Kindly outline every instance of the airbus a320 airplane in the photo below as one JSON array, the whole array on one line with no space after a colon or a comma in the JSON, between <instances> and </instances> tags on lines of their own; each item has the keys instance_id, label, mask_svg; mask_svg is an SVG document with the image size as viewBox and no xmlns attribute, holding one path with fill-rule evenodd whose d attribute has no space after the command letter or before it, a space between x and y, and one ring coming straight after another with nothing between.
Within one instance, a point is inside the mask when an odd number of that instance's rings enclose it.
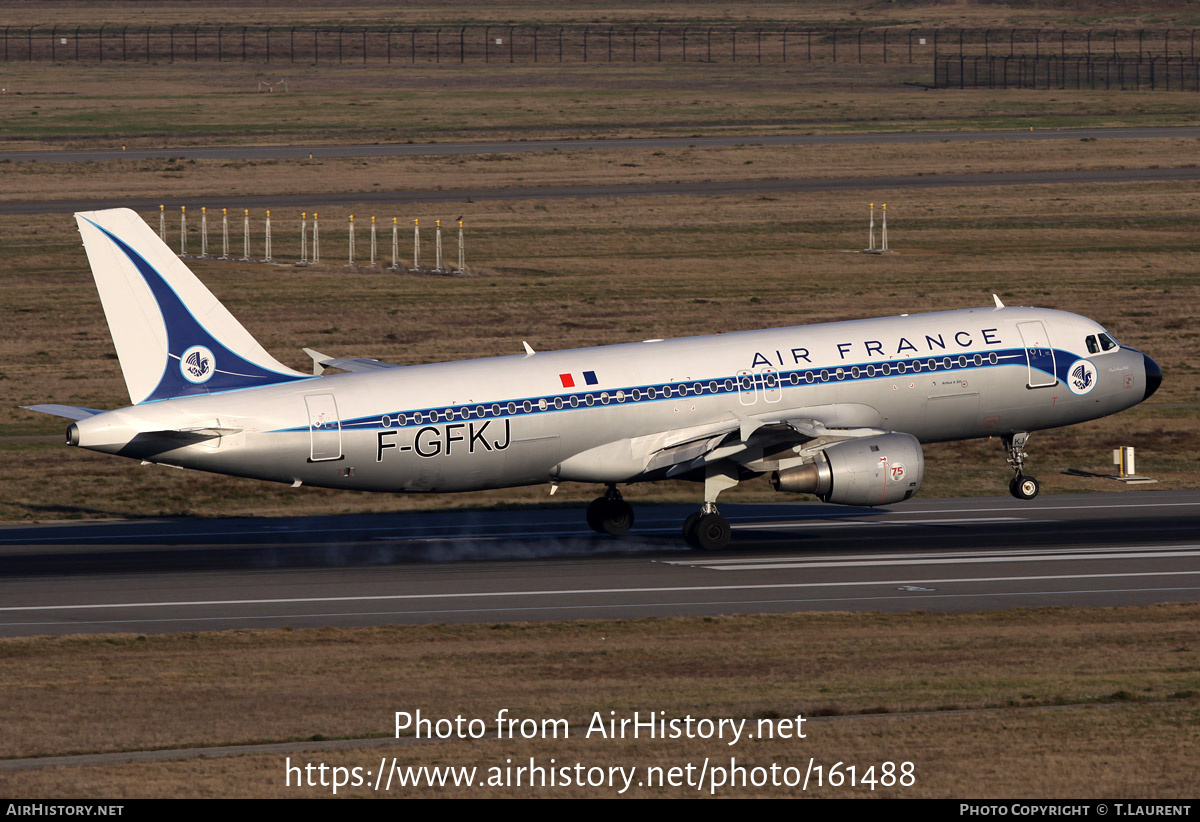
<instances>
[{"instance_id":1,"label":"airbus a320 airplane","mask_svg":"<svg viewBox=\"0 0 1200 822\"><path fill-rule=\"evenodd\" d=\"M1000 435L1007 451L1013 495L1031 500L1040 487L1024 470L1029 432L1095 419L1134 406L1160 387L1162 372L1149 356L1116 342L1098 323L1076 314L1038 308L993 307L537 353L526 344L524 355L403 367L370 359L329 358L312 351L314 374L297 372L272 358L135 212L118 208L75 215L133 404L112 411L39 404L32 409L71 418L66 440L71 445L157 463L291 484L390 492L464 491L545 483L597 483L608 490L587 508L587 521L598 532L619 535L632 527L633 512L617 485L666 479L703 482L703 506L684 523L684 537L695 547L720 550L730 539L730 526L715 505L722 491L764 473L778 491L812 494L829 503L874 507L907 499L919 491L925 470L921 443Z\"/></svg>"}]
</instances>

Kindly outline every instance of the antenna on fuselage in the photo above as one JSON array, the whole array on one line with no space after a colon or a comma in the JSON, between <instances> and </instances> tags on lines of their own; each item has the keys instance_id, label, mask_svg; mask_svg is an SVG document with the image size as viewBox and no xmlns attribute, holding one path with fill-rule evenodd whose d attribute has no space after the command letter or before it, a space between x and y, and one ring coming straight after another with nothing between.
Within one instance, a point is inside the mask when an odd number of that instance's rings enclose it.
<instances>
[{"instance_id":1,"label":"antenna on fuselage","mask_svg":"<svg viewBox=\"0 0 1200 822\"><path fill-rule=\"evenodd\" d=\"M998 295L993 294L993 298L995 303L996 308L1001 309L1006 307L1002 302Z\"/></svg>"}]
</instances>

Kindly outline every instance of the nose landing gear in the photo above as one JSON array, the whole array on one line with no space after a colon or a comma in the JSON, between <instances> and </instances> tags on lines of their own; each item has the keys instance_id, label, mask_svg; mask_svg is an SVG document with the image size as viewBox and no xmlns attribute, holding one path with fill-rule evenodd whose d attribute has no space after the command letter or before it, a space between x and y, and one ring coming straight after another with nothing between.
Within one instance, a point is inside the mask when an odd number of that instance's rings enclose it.
<instances>
[{"instance_id":1,"label":"nose landing gear","mask_svg":"<svg viewBox=\"0 0 1200 822\"><path fill-rule=\"evenodd\" d=\"M1023 500L1030 500L1036 497L1040 491L1040 482L1035 478L1024 474L1023 470L1027 455L1025 447L1029 437L1029 432L1020 432L1010 435L1006 435L1002 438L1007 454L1007 461L1014 472L1014 476L1009 485L1010 492L1015 498Z\"/></svg>"},{"instance_id":2,"label":"nose landing gear","mask_svg":"<svg viewBox=\"0 0 1200 822\"><path fill-rule=\"evenodd\" d=\"M1037 479L1029 476L1017 475L1010 483L1010 492L1015 498L1025 500L1030 500L1034 498L1039 494L1040 488L1040 484Z\"/></svg>"}]
</instances>

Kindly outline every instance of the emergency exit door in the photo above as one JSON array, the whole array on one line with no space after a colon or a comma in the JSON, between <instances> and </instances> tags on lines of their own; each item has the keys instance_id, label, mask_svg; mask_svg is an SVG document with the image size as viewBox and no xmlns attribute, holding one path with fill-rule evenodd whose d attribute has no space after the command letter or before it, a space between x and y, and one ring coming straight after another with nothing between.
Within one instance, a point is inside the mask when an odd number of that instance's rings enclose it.
<instances>
[{"instance_id":1,"label":"emergency exit door","mask_svg":"<svg viewBox=\"0 0 1200 822\"><path fill-rule=\"evenodd\" d=\"M310 459L314 462L340 459L342 455L342 448L340 420L335 400L333 394L306 395L305 400L309 417L311 446Z\"/></svg>"}]
</instances>

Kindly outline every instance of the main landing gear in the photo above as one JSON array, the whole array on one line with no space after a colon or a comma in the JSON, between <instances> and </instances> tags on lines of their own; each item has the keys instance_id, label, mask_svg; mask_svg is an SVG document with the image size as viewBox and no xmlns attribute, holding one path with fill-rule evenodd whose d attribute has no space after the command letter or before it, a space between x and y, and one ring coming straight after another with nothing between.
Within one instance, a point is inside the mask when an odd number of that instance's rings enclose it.
<instances>
[{"instance_id":1,"label":"main landing gear","mask_svg":"<svg viewBox=\"0 0 1200 822\"><path fill-rule=\"evenodd\" d=\"M592 501L586 511L586 519L589 526L599 533L620 536L624 534L632 527L634 520L633 509L623 498L615 486L609 486L605 495Z\"/></svg>"},{"instance_id":2,"label":"main landing gear","mask_svg":"<svg viewBox=\"0 0 1200 822\"><path fill-rule=\"evenodd\" d=\"M694 548L715 551L724 549L730 540L731 531L729 521L719 514L715 503L706 503L701 511L691 514L685 521L683 527L683 535L687 543Z\"/></svg>"},{"instance_id":3,"label":"main landing gear","mask_svg":"<svg viewBox=\"0 0 1200 822\"><path fill-rule=\"evenodd\" d=\"M739 480L736 466L723 463L706 465L704 485L704 503L700 511L689 516L683 526L683 535L687 543L693 548L712 551L723 550L730 541L731 529L729 521L719 514L715 500L721 492L738 484Z\"/></svg>"},{"instance_id":4,"label":"main landing gear","mask_svg":"<svg viewBox=\"0 0 1200 822\"><path fill-rule=\"evenodd\" d=\"M1016 499L1030 500L1036 497L1040 490L1040 482L1033 477L1024 474L1023 469L1027 456L1025 449L1029 436L1029 432L1020 432L1015 434L1003 436L1003 443L1007 453L1007 462L1014 471L1014 476L1009 485L1010 492Z\"/></svg>"},{"instance_id":5,"label":"main landing gear","mask_svg":"<svg viewBox=\"0 0 1200 822\"><path fill-rule=\"evenodd\" d=\"M730 522L717 511L716 498L724 490L738 484L737 467L718 464L707 467L705 478L705 501L700 511L689 516L683 526L683 535L687 543L694 548L713 551L724 549L730 541L731 529ZM586 512L586 519L592 529L602 534L621 536L632 527L634 520L633 508L624 500L615 485L609 485L604 496L591 501Z\"/></svg>"}]
</instances>

